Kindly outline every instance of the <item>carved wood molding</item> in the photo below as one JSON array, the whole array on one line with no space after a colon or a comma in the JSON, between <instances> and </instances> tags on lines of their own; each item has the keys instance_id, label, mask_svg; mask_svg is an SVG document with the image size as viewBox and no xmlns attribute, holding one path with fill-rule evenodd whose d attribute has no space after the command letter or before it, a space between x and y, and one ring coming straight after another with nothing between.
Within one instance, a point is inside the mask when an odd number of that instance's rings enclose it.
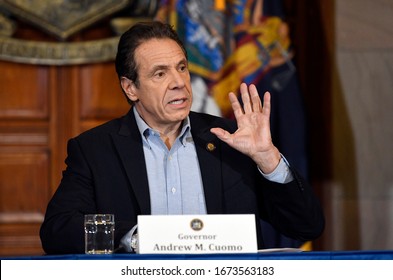
<instances>
[{"instance_id":1,"label":"carved wood molding","mask_svg":"<svg viewBox=\"0 0 393 280\"><path fill-rule=\"evenodd\" d=\"M98 40L82 42L41 42L16 39L4 37L0 37L0 60L32 64L57 65L70 65L88 63L96 63L114 60L118 43L119 37L115 37Z\"/></svg>"}]
</instances>

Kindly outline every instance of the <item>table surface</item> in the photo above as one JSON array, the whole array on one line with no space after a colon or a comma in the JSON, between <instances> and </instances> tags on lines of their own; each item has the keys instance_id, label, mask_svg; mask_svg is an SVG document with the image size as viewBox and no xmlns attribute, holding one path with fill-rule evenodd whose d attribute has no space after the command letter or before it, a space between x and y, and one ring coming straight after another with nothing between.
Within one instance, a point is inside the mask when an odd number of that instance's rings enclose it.
<instances>
[{"instance_id":1,"label":"table surface","mask_svg":"<svg viewBox=\"0 0 393 280\"><path fill-rule=\"evenodd\" d=\"M106 260L110 259L115 260L187 260L224 260L228 259L251 260L323 260L393 260L393 250L376 250L374 251L318 251L296 252L266 252L239 254L155 254L119 254L97 255L76 254L62 255L23 256L0 257L1 259L38 260L96 260Z\"/></svg>"}]
</instances>

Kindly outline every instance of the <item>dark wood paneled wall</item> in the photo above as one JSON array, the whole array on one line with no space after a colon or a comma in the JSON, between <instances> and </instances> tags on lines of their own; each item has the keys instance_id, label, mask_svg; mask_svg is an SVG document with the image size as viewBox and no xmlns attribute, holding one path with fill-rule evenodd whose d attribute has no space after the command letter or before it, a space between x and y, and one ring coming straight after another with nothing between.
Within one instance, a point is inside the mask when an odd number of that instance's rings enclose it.
<instances>
[{"instance_id":1,"label":"dark wood paneled wall","mask_svg":"<svg viewBox=\"0 0 393 280\"><path fill-rule=\"evenodd\" d=\"M43 219L46 204L58 185L64 165L64 161L66 154L66 144L68 139L87 129L126 112L129 107L120 89L114 67L113 62L87 65L58 67L22 64L0 61L0 248L0 255L19 255L42 254L41 244L38 235L39 227Z\"/></svg>"}]
</instances>

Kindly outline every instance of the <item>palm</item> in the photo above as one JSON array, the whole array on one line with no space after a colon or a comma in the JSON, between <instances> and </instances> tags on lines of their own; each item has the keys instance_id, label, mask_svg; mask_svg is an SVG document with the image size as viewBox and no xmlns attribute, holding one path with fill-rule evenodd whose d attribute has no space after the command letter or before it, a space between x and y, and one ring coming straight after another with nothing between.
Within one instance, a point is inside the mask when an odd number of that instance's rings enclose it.
<instances>
[{"instance_id":1,"label":"palm","mask_svg":"<svg viewBox=\"0 0 393 280\"><path fill-rule=\"evenodd\" d=\"M245 83L241 83L240 90L243 103L243 108L235 95L232 91L229 95L230 100L238 126L238 129L232 134L220 128L214 128L210 131L213 133L220 139L235 149L243 153L258 162L261 157L266 157L263 155L273 152L277 150L274 146L271 139L270 124L270 93L266 92L264 96L264 105L262 105L257 89L254 85L247 86Z\"/></svg>"}]
</instances>

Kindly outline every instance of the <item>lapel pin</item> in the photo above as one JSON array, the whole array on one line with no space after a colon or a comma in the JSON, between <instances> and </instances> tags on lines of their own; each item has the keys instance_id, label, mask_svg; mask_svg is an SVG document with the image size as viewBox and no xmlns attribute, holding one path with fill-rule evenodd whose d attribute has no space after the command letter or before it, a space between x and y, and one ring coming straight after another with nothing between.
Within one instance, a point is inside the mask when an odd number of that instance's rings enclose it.
<instances>
[{"instance_id":1,"label":"lapel pin","mask_svg":"<svg viewBox=\"0 0 393 280\"><path fill-rule=\"evenodd\" d=\"M209 143L206 145L206 149L211 152L215 150L216 147L215 146L213 143Z\"/></svg>"}]
</instances>

